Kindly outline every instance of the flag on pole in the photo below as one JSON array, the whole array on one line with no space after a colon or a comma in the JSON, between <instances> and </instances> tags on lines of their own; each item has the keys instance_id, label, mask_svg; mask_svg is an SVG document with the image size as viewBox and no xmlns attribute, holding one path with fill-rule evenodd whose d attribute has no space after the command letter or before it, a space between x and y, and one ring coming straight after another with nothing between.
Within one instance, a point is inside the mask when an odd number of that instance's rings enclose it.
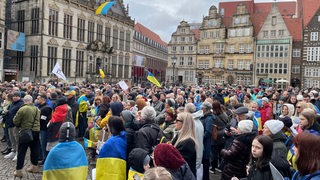
<instances>
[{"instance_id":1,"label":"flag on pole","mask_svg":"<svg viewBox=\"0 0 320 180\"><path fill-rule=\"evenodd\" d=\"M58 61L52 71L52 73L54 73L57 77L62 79L65 80L66 80L66 78L64 74L61 69L60 65L58 63Z\"/></svg>"},{"instance_id":2,"label":"flag on pole","mask_svg":"<svg viewBox=\"0 0 320 180\"><path fill-rule=\"evenodd\" d=\"M105 75L103 71L100 67L101 66L98 66L100 75L103 80L105 77Z\"/></svg>"},{"instance_id":3,"label":"flag on pole","mask_svg":"<svg viewBox=\"0 0 320 180\"><path fill-rule=\"evenodd\" d=\"M112 6L116 3L115 1L111 1L111 2L108 1L99 6L96 10L96 14L99 14L106 15L108 11L111 7Z\"/></svg>"},{"instance_id":4,"label":"flag on pole","mask_svg":"<svg viewBox=\"0 0 320 180\"><path fill-rule=\"evenodd\" d=\"M147 78L150 82L154 84L158 87L161 87L160 83L158 81L151 72L147 70L148 74Z\"/></svg>"}]
</instances>

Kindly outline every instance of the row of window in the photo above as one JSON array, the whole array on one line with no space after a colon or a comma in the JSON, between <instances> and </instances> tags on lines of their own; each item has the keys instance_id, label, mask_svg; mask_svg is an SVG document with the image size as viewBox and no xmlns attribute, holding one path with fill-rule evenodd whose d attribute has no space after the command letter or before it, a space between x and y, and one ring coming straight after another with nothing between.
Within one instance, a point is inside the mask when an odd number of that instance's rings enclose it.
<instances>
[{"instance_id":1,"label":"row of window","mask_svg":"<svg viewBox=\"0 0 320 180\"><path fill-rule=\"evenodd\" d=\"M142 41L146 44L148 44L157 48L159 48L164 50L167 48L157 42L149 38L144 36L140 33L135 31L134 34L134 38L140 41Z\"/></svg>"},{"instance_id":2,"label":"row of window","mask_svg":"<svg viewBox=\"0 0 320 180\"><path fill-rule=\"evenodd\" d=\"M305 71L304 75L306 76L304 77L319 77L320 73L320 70L317 68L306 68Z\"/></svg>"},{"instance_id":3,"label":"row of window","mask_svg":"<svg viewBox=\"0 0 320 180\"><path fill-rule=\"evenodd\" d=\"M3 38L2 34L4 33L0 32L0 49L4 48L3 47Z\"/></svg>"},{"instance_id":4,"label":"row of window","mask_svg":"<svg viewBox=\"0 0 320 180\"><path fill-rule=\"evenodd\" d=\"M306 79L304 85L304 87L317 88L319 88L319 81L318 80L314 80Z\"/></svg>"},{"instance_id":5,"label":"row of window","mask_svg":"<svg viewBox=\"0 0 320 180\"><path fill-rule=\"evenodd\" d=\"M258 45L257 48L257 57L260 58L271 58L275 57L276 58L285 58L289 56L289 45Z\"/></svg>"},{"instance_id":6,"label":"row of window","mask_svg":"<svg viewBox=\"0 0 320 180\"><path fill-rule=\"evenodd\" d=\"M287 63L257 63L257 73L260 74L258 73L267 74L269 73L274 74L287 74L288 70L288 66Z\"/></svg>"},{"instance_id":7,"label":"row of window","mask_svg":"<svg viewBox=\"0 0 320 180\"><path fill-rule=\"evenodd\" d=\"M278 30L274 30L266 31L268 30L263 31L263 37L266 38L270 37L271 38L275 38L280 37L280 38L284 36L284 30L282 29Z\"/></svg>"},{"instance_id":8,"label":"row of window","mask_svg":"<svg viewBox=\"0 0 320 180\"><path fill-rule=\"evenodd\" d=\"M220 84L230 83L226 81L224 76L220 76L218 79L216 76L212 76L210 80L210 77L208 76L204 76L203 80L205 83L209 83L211 82L213 84L222 83ZM250 85L252 80L251 77L241 76L237 76L237 84L248 85ZM233 83L235 83L234 81Z\"/></svg>"}]
</instances>

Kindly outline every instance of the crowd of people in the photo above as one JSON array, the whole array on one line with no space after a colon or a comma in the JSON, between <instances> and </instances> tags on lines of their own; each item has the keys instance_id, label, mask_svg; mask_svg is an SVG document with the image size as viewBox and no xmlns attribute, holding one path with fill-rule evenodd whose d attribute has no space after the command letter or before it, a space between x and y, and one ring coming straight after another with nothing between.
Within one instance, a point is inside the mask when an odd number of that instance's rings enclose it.
<instances>
[{"instance_id":1,"label":"crowd of people","mask_svg":"<svg viewBox=\"0 0 320 180\"><path fill-rule=\"evenodd\" d=\"M95 179L130 180L148 179L199 180L210 180L210 173L221 175L222 180L238 179L259 180L270 180L280 178L296 180L320 179L320 148L316 145L320 143L320 94L317 88L302 89L289 87L285 89L267 88L254 88L241 86L233 87L206 86L174 87L131 87L123 91L119 85L99 84L60 84L55 85L12 82L0 84L1 98L1 122L4 134L1 142L6 144L7 148L1 151L4 158L16 161L16 169L13 173L17 177L23 177L23 168L27 150L30 149L31 166L27 168L28 172L35 173L39 172L39 166L43 165L43 179L86 179L88 174L88 164L97 164L92 174Z\"/></svg>"}]
</instances>

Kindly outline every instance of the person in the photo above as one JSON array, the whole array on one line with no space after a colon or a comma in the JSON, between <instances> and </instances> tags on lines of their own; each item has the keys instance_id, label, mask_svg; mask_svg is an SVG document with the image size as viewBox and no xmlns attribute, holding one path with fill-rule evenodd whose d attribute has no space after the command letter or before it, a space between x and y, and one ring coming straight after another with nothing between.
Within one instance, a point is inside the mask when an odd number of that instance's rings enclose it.
<instances>
[{"instance_id":1,"label":"person","mask_svg":"<svg viewBox=\"0 0 320 180\"><path fill-rule=\"evenodd\" d=\"M176 120L175 121L175 129L178 130L178 134L173 138L172 143L178 150L184 159L185 159L189 166L193 174L196 176L196 155L197 147L195 135L195 127L192 115L190 113L182 112L180 113L179 113Z\"/></svg>"},{"instance_id":2,"label":"person","mask_svg":"<svg viewBox=\"0 0 320 180\"><path fill-rule=\"evenodd\" d=\"M153 168L152 168L146 171L142 179L143 180L173 180L171 175L165 168L161 167L155 167Z\"/></svg>"},{"instance_id":3,"label":"person","mask_svg":"<svg viewBox=\"0 0 320 180\"><path fill-rule=\"evenodd\" d=\"M253 121L251 120L243 120L238 123L238 126L237 133L235 137L235 138L227 148L222 150L221 152L221 156L223 157L225 165L224 166L221 177L222 180L229 180L234 176L239 178L243 178L247 177L246 169L246 165L249 163L250 157L250 148L253 140L256 134L256 133L252 132L253 126Z\"/></svg>"},{"instance_id":4,"label":"person","mask_svg":"<svg viewBox=\"0 0 320 180\"><path fill-rule=\"evenodd\" d=\"M260 135L255 138L254 139L252 143L251 154L251 160L249 170L248 180L271 180L273 179L269 164L271 157L273 149L273 145L272 140L269 136Z\"/></svg>"},{"instance_id":5,"label":"person","mask_svg":"<svg viewBox=\"0 0 320 180\"><path fill-rule=\"evenodd\" d=\"M179 152L175 147L170 144L162 143L160 143L155 147L153 160L156 167L161 166L165 168L171 173L173 180L195 180L195 177L187 163Z\"/></svg>"},{"instance_id":6,"label":"person","mask_svg":"<svg viewBox=\"0 0 320 180\"><path fill-rule=\"evenodd\" d=\"M118 180L126 178L126 161L127 157L126 152L127 145L125 128L123 122L121 118L117 116L111 116L108 121L107 128L110 133L111 133L111 137L104 143L99 153L96 168L96 179L102 179L106 178ZM107 169L104 167L109 167Z\"/></svg>"},{"instance_id":7,"label":"person","mask_svg":"<svg viewBox=\"0 0 320 180\"><path fill-rule=\"evenodd\" d=\"M203 148L204 150L203 142L204 132L204 128L200 120L200 119L203 115L203 114L202 110L198 111L196 111L196 106L192 103L187 103L185 108L185 112L192 113L193 118L195 126L195 137L197 144L197 157L196 162L197 176L196 174L197 180L202 180L203 172L202 160L203 154Z\"/></svg>"},{"instance_id":8,"label":"person","mask_svg":"<svg viewBox=\"0 0 320 180\"><path fill-rule=\"evenodd\" d=\"M150 157L148 154L148 152L140 148L134 148L130 153L128 157L128 164L130 168L128 175L128 180L136 180L138 176L141 179L145 171L149 169L150 167L149 162L150 164Z\"/></svg>"},{"instance_id":9,"label":"person","mask_svg":"<svg viewBox=\"0 0 320 180\"><path fill-rule=\"evenodd\" d=\"M171 141L175 134L175 122L177 115L177 113L174 108L170 107L166 109L165 121L162 125L161 128L167 141Z\"/></svg>"},{"instance_id":10,"label":"person","mask_svg":"<svg viewBox=\"0 0 320 180\"><path fill-rule=\"evenodd\" d=\"M316 132L320 133L320 126L318 122L316 120L316 116L313 110L309 108L305 108L301 113L299 117L300 117L300 120L299 125L303 131L307 131L306 130L313 132L317 131Z\"/></svg>"},{"instance_id":11,"label":"person","mask_svg":"<svg viewBox=\"0 0 320 180\"><path fill-rule=\"evenodd\" d=\"M263 135L270 136L273 142L273 148L271 160L272 163L279 172L285 177L291 177L290 170L290 165L287 160L286 158L287 154L287 148L285 144L283 143L286 141L286 137L283 131L282 130L284 126L284 122L277 120L268 120L264 125L263 131Z\"/></svg>"},{"instance_id":12,"label":"person","mask_svg":"<svg viewBox=\"0 0 320 180\"><path fill-rule=\"evenodd\" d=\"M2 113L3 121L2 123L4 127L4 133L5 139L0 142L6 142L7 147L3 150L1 151L2 155L6 155L10 153L11 153L12 146L9 136L9 131L8 126L4 125L7 123L5 123L9 112L8 110L12 102L12 100L13 94L9 94L11 93L2 96L5 96L5 99L2 105ZM4 92L3 94L5 94Z\"/></svg>"},{"instance_id":13,"label":"person","mask_svg":"<svg viewBox=\"0 0 320 180\"><path fill-rule=\"evenodd\" d=\"M320 144L320 136L311 133L307 133L303 132L304 133L300 133L293 138L293 141L294 147L293 147L296 157L297 172L293 175L292 180L316 180L320 179L320 150L318 146L316 145Z\"/></svg>"},{"instance_id":14,"label":"person","mask_svg":"<svg viewBox=\"0 0 320 180\"><path fill-rule=\"evenodd\" d=\"M13 120L14 125L20 129L18 130L22 130L31 129L32 131L33 140L32 141L27 143L21 142L19 142L18 148L18 152L16 169L13 176L22 178L23 174L22 169L24 165L25 156L28 149L29 148L30 148L31 158L31 163L32 163L31 167L27 168L28 173L29 172L38 172L38 163L39 150L40 141L39 143L40 121L40 113L41 113L39 109L33 105L33 100L32 96L28 95L27 95L23 98L24 104L17 112Z\"/></svg>"},{"instance_id":15,"label":"person","mask_svg":"<svg viewBox=\"0 0 320 180\"><path fill-rule=\"evenodd\" d=\"M212 104L208 102L204 101L201 106L201 110L203 111L203 117L199 118L202 123L204 127L204 137L203 141L204 147L203 157L202 161L203 165L203 179L205 180L209 180L209 168L210 164L211 146L212 128L213 120L214 122L215 117L211 111L212 107Z\"/></svg>"},{"instance_id":16,"label":"person","mask_svg":"<svg viewBox=\"0 0 320 180\"><path fill-rule=\"evenodd\" d=\"M76 131L72 122L66 122L61 125L59 132L59 142L49 153L43 167L43 175L42 180L73 179L85 180L87 178L88 170L88 161L84 150L81 144L74 140L76 136ZM71 152L69 153L61 153L63 152Z\"/></svg>"},{"instance_id":17,"label":"person","mask_svg":"<svg viewBox=\"0 0 320 180\"><path fill-rule=\"evenodd\" d=\"M71 90L67 91L64 95L66 96L67 100L67 105L71 108L72 114L72 122L74 123L76 122L76 118L78 107L78 105L76 99L76 92L74 90Z\"/></svg>"},{"instance_id":18,"label":"person","mask_svg":"<svg viewBox=\"0 0 320 180\"><path fill-rule=\"evenodd\" d=\"M79 130L78 133L78 137L81 138L83 137L87 128L87 120L88 122L87 115L88 105L89 99L86 95L87 92L85 88L82 88L80 91L81 95L78 99L77 101L78 105L78 114L77 123L74 123L77 125L78 122L78 126L77 126Z\"/></svg>"}]
</instances>

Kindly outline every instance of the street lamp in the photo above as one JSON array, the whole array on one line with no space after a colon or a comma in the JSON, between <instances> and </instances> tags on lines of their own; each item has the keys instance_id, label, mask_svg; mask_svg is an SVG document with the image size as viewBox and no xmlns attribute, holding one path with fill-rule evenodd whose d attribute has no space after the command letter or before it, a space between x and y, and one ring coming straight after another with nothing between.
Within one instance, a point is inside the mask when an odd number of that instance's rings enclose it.
<instances>
[{"instance_id":1,"label":"street lamp","mask_svg":"<svg viewBox=\"0 0 320 180\"><path fill-rule=\"evenodd\" d=\"M172 58L173 74L173 83L175 83L175 68L177 57L174 55Z\"/></svg>"}]
</instances>

